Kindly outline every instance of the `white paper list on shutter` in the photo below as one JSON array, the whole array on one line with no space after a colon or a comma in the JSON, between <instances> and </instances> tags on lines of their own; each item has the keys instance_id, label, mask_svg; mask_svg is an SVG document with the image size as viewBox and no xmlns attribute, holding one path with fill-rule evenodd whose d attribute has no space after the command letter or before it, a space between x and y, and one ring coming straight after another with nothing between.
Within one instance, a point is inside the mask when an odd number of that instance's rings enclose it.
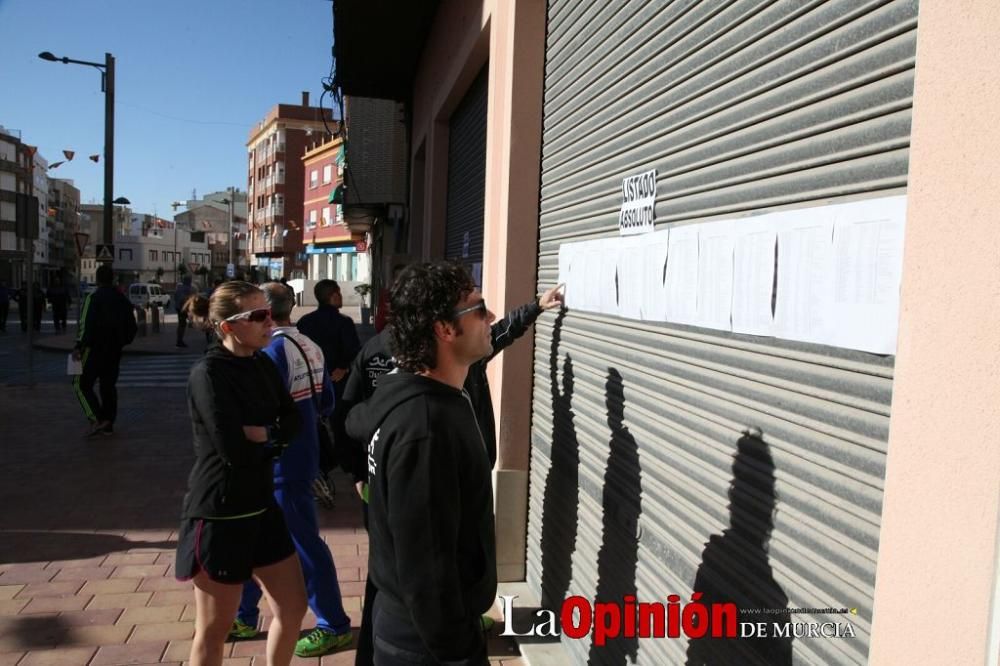
<instances>
[{"instance_id":1,"label":"white paper list on shutter","mask_svg":"<svg viewBox=\"0 0 1000 666\"><path fill-rule=\"evenodd\" d=\"M559 251L559 281L566 284L567 307L633 319L676 323L748 334L769 336L883 354L895 354L906 203L904 195L827 206L775 212L750 218L719 220L673 227L643 235L597 239L561 244Z\"/></svg>"}]
</instances>

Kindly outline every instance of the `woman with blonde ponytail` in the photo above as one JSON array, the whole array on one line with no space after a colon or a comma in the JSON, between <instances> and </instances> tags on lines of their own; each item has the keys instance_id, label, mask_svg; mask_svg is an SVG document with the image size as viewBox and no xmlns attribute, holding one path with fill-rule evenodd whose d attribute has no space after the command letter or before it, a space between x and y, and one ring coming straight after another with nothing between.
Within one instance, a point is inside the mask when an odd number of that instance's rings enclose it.
<instances>
[{"instance_id":1,"label":"woman with blonde ponytail","mask_svg":"<svg viewBox=\"0 0 1000 666\"><path fill-rule=\"evenodd\" d=\"M300 429L298 412L271 360L258 352L270 342L271 318L263 293L253 284L233 280L217 287L209 299L195 294L183 306L189 318L214 331L216 339L190 371L188 393L196 459L189 478L177 548L176 577L195 582L196 628L189 661L192 666L221 665L224 646L239 604L243 583L253 577L265 592L274 616L268 632L267 659L269 666L289 665L307 604L301 568L282 515L273 495L273 462Z\"/></svg>"}]
</instances>

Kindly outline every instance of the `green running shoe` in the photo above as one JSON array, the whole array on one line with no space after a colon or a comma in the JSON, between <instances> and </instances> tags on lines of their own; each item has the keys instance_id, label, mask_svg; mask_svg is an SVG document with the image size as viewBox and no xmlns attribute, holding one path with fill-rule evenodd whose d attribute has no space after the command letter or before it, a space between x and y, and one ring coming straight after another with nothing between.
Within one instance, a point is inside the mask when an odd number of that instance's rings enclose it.
<instances>
[{"instance_id":1,"label":"green running shoe","mask_svg":"<svg viewBox=\"0 0 1000 666\"><path fill-rule=\"evenodd\" d=\"M228 635L232 639L251 639L256 637L260 633L256 626L250 625L237 618L233 622L232 626Z\"/></svg>"},{"instance_id":2,"label":"green running shoe","mask_svg":"<svg viewBox=\"0 0 1000 666\"><path fill-rule=\"evenodd\" d=\"M352 642L352 636L350 632L339 634L317 627L306 636L300 639L296 644L295 655L306 658L320 656L341 648L348 647Z\"/></svg>"}]
</instances>

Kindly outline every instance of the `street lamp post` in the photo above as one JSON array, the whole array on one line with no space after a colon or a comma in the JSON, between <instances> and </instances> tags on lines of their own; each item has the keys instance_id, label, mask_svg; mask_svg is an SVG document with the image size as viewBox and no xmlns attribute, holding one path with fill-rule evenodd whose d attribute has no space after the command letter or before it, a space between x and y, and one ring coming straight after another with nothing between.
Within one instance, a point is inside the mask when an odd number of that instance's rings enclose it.
<instances>
[{"instance_id":1,"label":"street lamp post","mask_svg":"<svg viewBox=\"0 0 1000 666\"><path fill-rule=\"evenodd\" d=\"M229 197L221 200L221 203L226 204L228 208L228 264L233 265L235 271L234 250L234 218L235 196L235 188L231 186L228 189Z\"/></svg>"},{"instance_id":2,"label":"street lamp post","mask_svg":"<svg viewBox=\"0 0 1000 666\"><path fill-rule=\"evenodd\" d=\"M178 251L178 223L176 215L177 208L186 205L179 201L175 201L170 204L174 212L173 239L173 245L174 283L176 288L178 281L179 274Z\"/></svg>"},{"instance_id":3,"label":"street lamp post","mask_svg":"<svg viewBox=\"0 0 1000 666\"><path fill-rule=\"evenodd\" d=\"M109 53L105 53L105 62L101 63L71 59L66 57L58 58L50 52L46 51L38 54L39 59L66 64L80 64L94 67L100 70L102 75L102 91L105 95L104 197L103 224L103 235L105 244L112 244L114 240L112 214L114 150L114 106L115 84L115 58Z\"/></svg>"}]
</instances>

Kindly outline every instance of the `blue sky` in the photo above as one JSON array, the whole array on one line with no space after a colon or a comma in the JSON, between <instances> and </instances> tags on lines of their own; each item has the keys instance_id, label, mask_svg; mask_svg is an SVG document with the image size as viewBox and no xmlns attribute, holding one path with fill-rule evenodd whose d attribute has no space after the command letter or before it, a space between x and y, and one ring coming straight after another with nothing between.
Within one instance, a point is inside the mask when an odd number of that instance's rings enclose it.
<instances>
[{"instance_id":1,"label":"blue sky","mask_svg":"<svg viewBox=\"0 0 1000 666\"><path fill-rule=\"evenodd\" d=\"M96 164L86 156L104 152L104 100L98 70L84 66L47 62L36 57L42 50L79 60L103 62L105 51L116 57L115 196L127 196L135 211L172 217L171 202L232 186L246 189L246 142L249 130L277 103L300 104L301 91L310 91L311 105L316 105L322 91L320 80L329 74L331 64L332 24L331 0L0 0L0 126L21 131L23 141L35 145L50 163L63 159L63 149L75 150L75 159L49 172L51 176L74 179L84 203L103 201L103 161Z\"/></svg>"}]
</instances>

